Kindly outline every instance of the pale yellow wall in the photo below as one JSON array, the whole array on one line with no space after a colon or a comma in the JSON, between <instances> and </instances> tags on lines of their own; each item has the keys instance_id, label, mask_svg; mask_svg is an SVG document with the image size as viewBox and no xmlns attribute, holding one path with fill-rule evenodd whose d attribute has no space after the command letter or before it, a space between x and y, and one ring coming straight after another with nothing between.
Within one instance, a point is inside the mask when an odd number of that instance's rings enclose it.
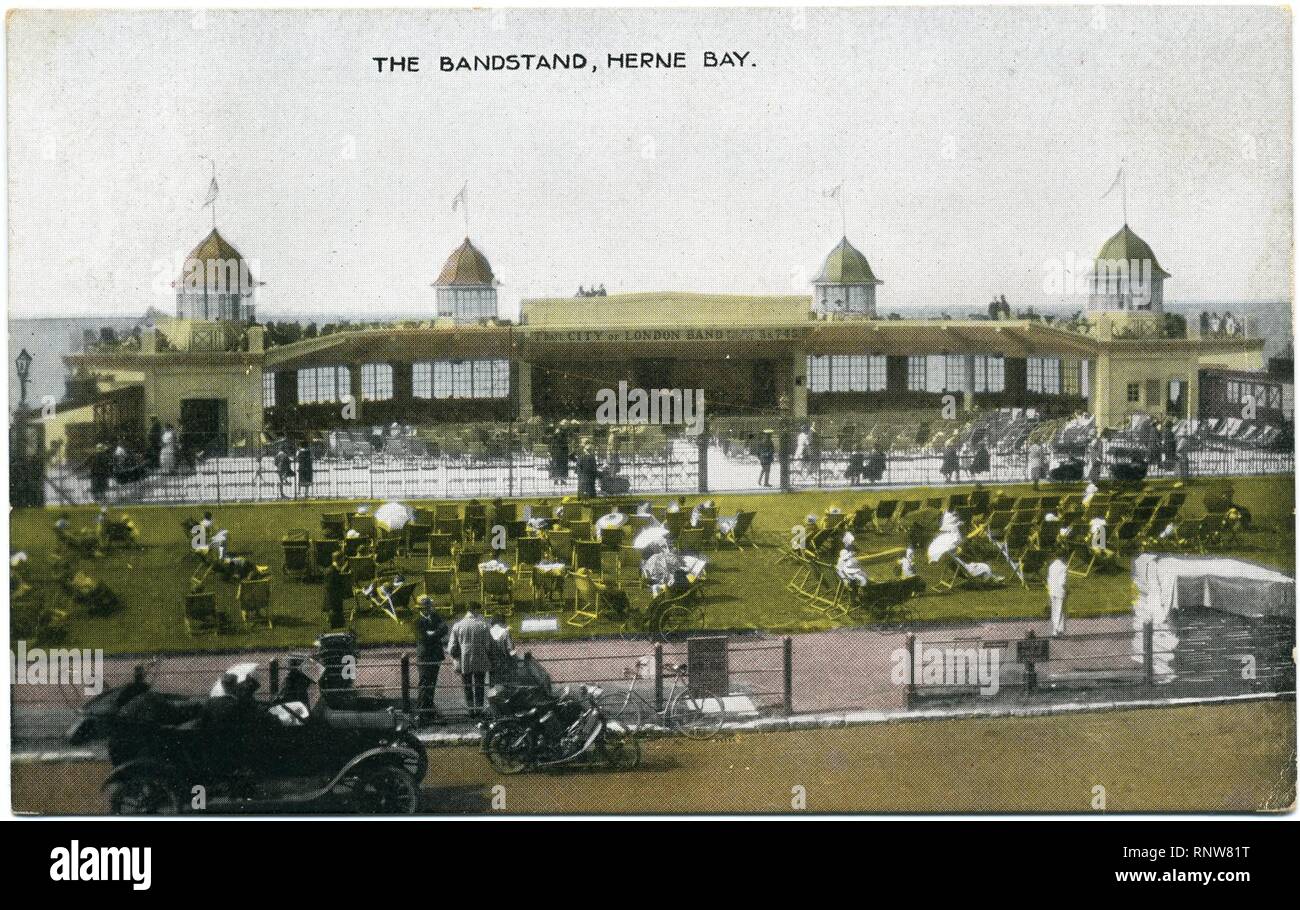
<instances>
[{"instance_id":1,"label":"pale yellow wall","mask_svg":"<svg viewBox=\"0 0 1300 910\"><path fill-rule=\"evenodd\" d=\"M1195 416L1197 401L1195 394L1197 389L1196 376L1199 365L1195 355L1184 352L1159 352L1149 348L1132 352L1103 354L1097 357L1094 406L1099 423L1104 426L1119 426L1132 413L1147 413L1157 417L1166 417L1166 398L1170 380L1180 379L1187 388L1189 416ZM1160 401L1148 400L1147 380L1160 380ZM1128 385L1134 382L1140 385L1140 400L1136 403L1128 401Z\"/></svg>"},{"instance_id":2,"label":"pale yellow wall","mask_svg":"<svg viewBox=\"0 0 1300 910\"><path fill-rule=\"evenodd\" d=\"M246 366L241 364L205 366L185 365L181 363L168 363L151 372L145 382L146 418L156 414L163 425L170 423L179 429L181 400L193 398L223 398L227 400L228 428L232 446L237 446L242 438L250 445L256 445L262 429L262 368L257 365Z\"/></svg>"}]
</instances>

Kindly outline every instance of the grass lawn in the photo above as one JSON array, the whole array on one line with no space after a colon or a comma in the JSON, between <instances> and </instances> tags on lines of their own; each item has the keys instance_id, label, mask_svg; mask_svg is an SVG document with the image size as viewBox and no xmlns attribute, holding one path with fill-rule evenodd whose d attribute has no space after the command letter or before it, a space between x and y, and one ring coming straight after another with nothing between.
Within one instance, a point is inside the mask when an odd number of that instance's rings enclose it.
<instances>
[{"instance_id":1,"label":"grass lawn","mask_svg":"<svg viewBox=\"0 0 1300 910\"><path fill-rule=\"evenodd\" d=\"M309 645L322 628L322 586L282 578L279 538L290 527L318 532L320 513L343 511L354 504L335 500L212 507L217 525L229 529L233 549L272 567L274 630L259 627L213 635L188 636L182 622L182 598L197 564L180 526L183 518L201 516L203 506L141 506L126 509L140 530L141 549L117 552L83 564L83 570L107 583L122 597L124 608L113 616L96 618L75 611L68 621L68 646L103 648L107 653L144 653L206 649L285 648ZM723 551L711 556L706 607L708 626L722 630L815 631L836 625L808 609L784 588L791 573L790 565L772 565L777 550L771 546L739 552ZM1290 477L1232 479L1236 501L1252 510L1256 529L1233 554L1294 574L1294 479ZM723 514L739 509L757 509L756 533L775 544L809 512L820 513L834 503L847 513L883 494L860 490L713 496ZM1047 597L1037 584L1026 590L1015 582L995 591L965 591L920 597L915 603L918 621L932 623L979 619L1045 617ZM53 520L66 511L73 528L93 523L93 508L50 509L11 512L11 551L26 550L30 558L29 581L40 590L48 573L47 556L54 551ZM1071 616L1079 617L1129 611L1131 583L1126 573L1071 579ZM357 620L357 633L364 644L413 641L413 628L384 617L363 616ZM1203 494L1215 488L1215 480L1192 483L1183 515L1201 515ZM901 544L900 535L860 538L859 551L867 554ZM214 578L209 583L223 609L234 615L234 587ZM607 634L612 628L599 621L573 636ZM424 560L419 558L400 562L416 579ZM968 486L913 492L913 499L931 493L964 491ZM922 576L932 583L939 575L933 566L919 565ZM907 497L906 491L888 491L889 498ZM526 608L516 607L515 626ZM643 592L633 592L633 600L647 598ZM1005 564L994 571L1010 574ZM1028 489L1008 486L1008 493Z\"/></svg>"}]
</instances>

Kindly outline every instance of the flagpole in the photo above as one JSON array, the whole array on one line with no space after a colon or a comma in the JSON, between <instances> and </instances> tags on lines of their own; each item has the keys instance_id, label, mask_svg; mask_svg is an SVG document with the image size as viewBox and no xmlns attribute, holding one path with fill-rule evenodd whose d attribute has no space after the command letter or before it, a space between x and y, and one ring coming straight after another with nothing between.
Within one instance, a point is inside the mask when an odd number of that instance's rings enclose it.
<instances>
[{"instance_id":1,"label":"flagpole","mask_svg":"<svg viewBox=\"0 0 1300 910\"><path fill-rule=\"evenodd\" d=\"M1121 168L1122 211L1123 213L1123 224L1127 227L1127 211L1126 172Z\"/></svg>"},{"instance_id":2,"label":"flagpole","mask_svg":"<svg viewBox=\"0 0 1300 910\"><path fill-rule=\"evenodd\" d=\"M211 175L210 192L212 187L216 186L215 167L215 160L205 155L199 155L200 159L209 161L211 168ZM204 203L211 205L212 211L212 229L216 230L216 219L215 215L216 205L216 195L214 194L210 203Z\"/></svg>"}]
</instances>

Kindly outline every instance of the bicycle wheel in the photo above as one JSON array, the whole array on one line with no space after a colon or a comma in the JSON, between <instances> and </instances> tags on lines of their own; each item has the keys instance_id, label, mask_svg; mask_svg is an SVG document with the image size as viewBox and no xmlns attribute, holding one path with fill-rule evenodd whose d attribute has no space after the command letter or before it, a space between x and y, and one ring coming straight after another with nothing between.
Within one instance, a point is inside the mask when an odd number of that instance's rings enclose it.
<instances>
[{"instance_id":1,"label":"bicycle wheel","mask_svg":"<svg viewBox=\"0 0 1300 910\"><path fill-rule=\"evenodd\" d=\"M704 618L703 608L681 604L675 604L666 608L660 616L656 627L655 640L667 643L675 643L683 641L702 627Z\"/></svg>"},{"instance_id":2,"label":"bicycle wheel","mask_svg":"<svg viewBox=\"0 0 1300 910\"><path fill-rule=\"evenodd\" d=\"M672 699L668 709L667 718L669 728L691 739L710 739L718 734L726 720L726 707L722 696L698 686L689 686Z\"/></svg>"},{"instance_id":3,"label":"bicycle wheel","mask_svg":"<svg viewBox=\"0 0 1300 910\"><path fill-rule=\"evenodd\" d=\"M596 700L598 708L607 721L614 721L634 733L641 731L644 720L644 710L640 698L626 690L613 690L603 692Z\"/></svg>"}]
</instances>

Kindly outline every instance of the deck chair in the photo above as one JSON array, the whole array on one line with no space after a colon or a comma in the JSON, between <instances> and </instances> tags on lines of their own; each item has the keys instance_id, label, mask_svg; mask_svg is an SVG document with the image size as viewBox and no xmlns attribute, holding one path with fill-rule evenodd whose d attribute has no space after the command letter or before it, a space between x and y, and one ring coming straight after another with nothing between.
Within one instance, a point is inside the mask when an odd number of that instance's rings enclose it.
<instances>
[{"instance_id":1,"label":"deck chair","mask_svg":"<svg viewBox=\"0 0 1300 910\"><path fill-rule=\"evenodd\" d=\"M454 503L439 503L435 505L435 522L454 520L459 524L461 517L459 507Z\"/></svg>"},{"instance_id":2,"label":"deck chair","mask_svg":"<svg viewBox=\"0 0 1300 910\"><path fill-rule=\"evenodd\" d=\"M1147 520L1130 519L1122 522L1117 526L1111 540L1111 547L1120 554L1131 554L1136 552L1139 546L1141 530L1147 525Z\"/></svg>"},{"instance_id":3,"label":"deck chair","mask_svg":"<svg viewBox=\"0 0 1300 910\"><path fill-rule=\"evenodd\" d=\"M487 528L486 506L476 503L470 503L465 506L464 515L462 523L462 538L470 540L478 540L482 538Z\"/></svg>"},{"instance_id":4,"label":"deck chair","mask_svg":"<svg viewBox=\"0 0 1300 910\"><path fill-rule=\"evenodd\" d=\"M322 534L324 538L337 540L342 538L347 527L347 515L343 513L323 513L320 519Z\"/></svg>"},{"instance_id":5,"label":"deck chair","mask_svg":"<svg viewBox=\"0 0 1300 910\"><path fill-rule=\"evenodd\" d=\"M359 556L348 558L348 570L351 575L354 601L353 617L356 613L356 607L365 605L359 600L365 588L375 581L377 577L377 566L374 556Z\"/></svg>"},{"instance_id":6,"label":"deck chair","mask_svg":"<svg viewBox=\"0 0 1300 910\"><path fill-rule=\"evenodd\" d=\"M547 542L544 538L523 536L516 539L515 544L515 559L516 571L520 571L525 567L530 567L544 559Z\"/></svg>"},{"instance_id":7,"label":"deck chair","mask_svg":"<svg viewBox=\"0 0 1300 910\"><path fill-rule=\"evenodd\" d=\"M236 598L241 614L241 619L245 626L249 625L252 619L264 619L269 629L274 628L270 608L271 578L262 578L253 580L246 579L240 582L236 592Z\"/></svg>"},{"instance_id":8,"label":"deck chair","mask_svg":"<svg viewBox=\"0 0 1300 910\"><path fill-rule=\"evenodd\" d=\"M697 527L693 528L687 527L677 536L678 549L688 552L701 553L704 549L706 539L704 529Z\"/></svg>"},{"instance_id":9,"label":"deck chair","mask_svg":"<svg viewBox=\"0 0 1300 910\"><path fill-rule=\"evenodd\" d=\"M479 592L480 577L478 567L483 560L484 553L474 550L462 550L457 554L455 563L456 585L457 592L461 594L467 594L472 591L476 593ZM465 583L468 577L469 583Z\"/></svg>"},{"instance_id":10,"label":"deck chair","mask_svg":"<svg viewBox=\"0 0 1300 910\"><path fill-rule=\"evenodd\" d=\"M330 565L334 554L342 545L342 541L338 539L321 539L313 540L311 545L313 565L316 571L322 571Z\"/></svg>"},{"instance_id":11,"label":"deck chair","mask_svg":"<svg viewBox=\"0 0 1300 910\"><path fill-rule=\"evenodd\" d=\"M217 608L215 592L205 591L198 591L186 595L184 603L184 622L187 633L194 636L196 630L207 630L216 635L223 622L223 617Z\"/></svg>"},{"instance_id":12,"label":"deck chair","mask_svg":"<svg viewBox=\"0 0 1300 910\"><path fill-rule=\"evenodd\" d=\"M663 522L672 537L677 538L689 523L689 513L684 512L679 510L674 512L666 512Z\"/></svg>"},{"instance_id":13,"label":"deck chair","mask_svg":"<svg viewBox=\"0 0 1300 910\"><path fill-rule=\"evenodd\" d=\"M737 515L734 527L724 534L719 532L717 536L717 543L729 543L738 550L743 550L745 543L755 546L750 540L749 533L756 515L756 511L742 511Z\"/></svg>"},{"instance_id":14,"label":"deck chair","mask_svg":"<svg viewBox=\"0 0 1300 910\"><path fill-rule=\"evenodd\" d=\"M638 582L642 580L641 571L641 552L630 543L624 543L617 554L616 577L617 582L621 587L625 581L629 580Z\"/></svg>"},{"instance_id":15,"label":"deck chair","mask_svg":"<svg viewBox=\"0 0 1300 910\"><path fill-rule=\"evenodd\" d=\"M893 525L895 530L899 528L903 519L922 507L922 500L902 500L896 512Z\"/></svg>"},{"instance_id":16,"label":"deck chair","mask_svg":"<svg viewBox=\"0 0 1300 910\"><path fill-rule=\"evenodd\" d=\"M434 523L434 529L436 533L446 535L455 540L460 540L462 532L462 524L459 518L437 518Z\"/></svg>"},{"instance_id":17,"label":"deck chair","mask_svg":"<svg viewBox=\"0 0 1300 910\"><path fill-rule=\"evenodd\" d=\"M963 561L953 553L949 553L939 581L936 583L936 587L951 591L955 585L960 584L964 587L987 590L1002 587L1005 580L997 576L978 576L972 575L968 564Z\"/></svg>"},{"instance_id":18,"label":"deck chair","mask_svg":"<svg viewBox=\"0 0 1300 910\"><path fill-rule=\"evenodd\" d=\"M575 541L589 540L593 539L593 522L589 519L567 519L564 523L568 530L572 532Z\"/></svg>"},{"instance_id":19,"label":"deck chair","mask_svg":"<svg viewBox=\"0 0 1300 910\"><path fill-rule=\"evenodd\" d=\"M413 521L431 528L434 526L436 519L436 514L433 510L426 507L415 507L413 510L414 516Z\"/></svg>"},{"instance_id":20,"label":"deck chair","mask_svg":"<svg viewBox=\"0 0 1300 910\"><path fill-rule=\"evenodd\" d=\"M281 539L282 555L282 575L288 578L295 578L299 580L304 580L310 577L313 571L311 541L305 538L305 530L302 537L294 537L292 532Z\"/></svg>"},{"instance_id":21,"label":"deck chair","mask_svg":"<svg viewBox=\"0 0 1300 910\"><path fill-rule=\"evenodd\" d=\"M599 575L603 571L602 548L600 542L587 540L575 540L573 544L573 555L572 562L574 571L585 569Z\"/></svg>"},{"instance_id":22,"label":"deck chair","mask_svg":"<svg viewBox=\"0 0 1300 910\"><path fill-rule=\"evenodd\" d=\"M485 571L480 573L480 587L481 597L484 605L497 604L503 607L506 615L513 615L513 579L508 572Z\"/></svg>"},{"instance_id":23,"label":"deck chair","mask_svg":"<svg viewBox=\"0 0 1300 910\"><path fill-rule=\"evenodd\" d=\"M401 537L394 534L380 537L375 544L375 555L377 564L390 567L396 560L399 552L401 541Z\"/></svg>"},{"instance_id":24,"label":"deck chair","mask_svg":"<svg viewBox=\"0 0 1300 910\"><path fill-rule=\"evenodd\" d=\"M1092 546L1091 542L1086 535L1072 547L1066 564L1068 573L1079 577L1089 577L1092 571L1099 565L1114 565L1116 552L1108 548L1104 549ZM1075 568L1076 560L1083 568Z\"/></svg>"},{"instance_id":25,"label":"deck chair","mask_svg":"<svg viewBox=\"0 0 1300 910\"><path fill-rule=\"evenodd\" d=\"M550 548L551 554L556 561L568 563L572 560L574 538L572 532L565 528L560 528L549 531L546 536L546 540Z\"/></svg>"},{"instance_id":26,"label":"deck chair","mask_svg":"<svg viewBox=\"0 0 1300 910\"><path fill-rule=\"evenodd\" d=\"M402 622L399 614L410 611L410 602L416 585L408 583L395 590L389 585L381 583L376 579L360 589L361 595L365 598L364 603L398 623ZM351 618L356 616L357 610L355 606ZM360 602L359 598L353 598Z\"/></svg>"},{"instance_id":27,"label":"deck chair","mask_svg":"<svg viewBox=\"0 0 1300 910\"><path fill-rule=\"evenodd\" d=\"M899 508L899 499L882 499L877 504L873 516L872 525L877 532L883 534L891 527Z\"/></svg>"},{"instance_id":28,"label":"deck chair","mask_svg":"<svg viewBox=\"0 0 1300 910\"><path fill-rule=\"evenodd\" d=\"M574 609L572 614L566 618L566 624L580 628L584 628L599 618L601 599L606 589L605 585L592 575L589 569L580 568L570 574L574 581Z\"/></svg>"},{"instance_id":29,"label":"deck chair","mask_svg":"<svg viewBox=\"0 0 1300 910\"><path fill-rule=\"evenodd\" d=\"M413 556L420 555L427 557L431 556L430 538L433 532L432 524L423 524L416 522L410 522L404 528L404 546L406 554Z\"/></svg>"},{"instance_id":30,"label":"deck chair","mask_svg":"<svg viewBox=\"0 0 1300 910\"><path fill-rule=\"evenodd\" d=\"M455 541L451 535L445 533L435 532L429 535L428 567L432 568L438 566L452 564L454 560L453 554Z\"/></svg>"},{"instance_id":31,"label":"deck chair","mask_svg":"<svg viewBox=\"0 0 1300 910\"><path fill-rule=\"evenodd\" d=\"M363 538L373 539L377 537L377 527L374 514L357 514L355 513L348 516L349 528L357 531L359 535Z\"/></svg>"},{"instance_id":32,"label":"deck chair","mask_svg":"<svg viewBox=\"0 0 1300 910\"><path fill-rule=\"evenodd\" d=\"M693 530L700 532L702 539L700 546L701 548L706 545L716 546L717 526L716 515L707 515L702 513L697 526Z\"/></svg>"},{"instance_id":33,"label":"deck chair","mask_svg":"<svg viewBox=\"0 0 1300 910\"><path fill-rule=\"evenodd\" d=\"M424 584L424 593L434 601L435 608L440 609L445 606L449 617L454 615L456 606L455 590L456 582L456 572L454 567L448 566L426 569L423 574ZM445 599L445 603L440 603L440 599Z\"/></svg>"},{"instance_id":34,"label":"deck chair","mask_svg":"<svg viewBox=\"0 0 1300 910\"><path fill-rule=\"evenodd\" d=\"M810 597L808 590L814 563L814 555L809 549L796 549L792 548L788 551L790 556L796 564L794 572L786 584L786 590L802 598Z\"/></svg>"},{"instance_id":35,"label":"deck chair","mask_svg":"<svg viewBox=\"0 0 1300 910\"><path fill-rule=\"evenodd\" d=\"M849 612L851 604L850 586L838 574L834 565L820 560L813 560L809 581L811 585L803 588L808 600L808 606L829 618L836 618Z\"/></svg>"}]
</instances>

